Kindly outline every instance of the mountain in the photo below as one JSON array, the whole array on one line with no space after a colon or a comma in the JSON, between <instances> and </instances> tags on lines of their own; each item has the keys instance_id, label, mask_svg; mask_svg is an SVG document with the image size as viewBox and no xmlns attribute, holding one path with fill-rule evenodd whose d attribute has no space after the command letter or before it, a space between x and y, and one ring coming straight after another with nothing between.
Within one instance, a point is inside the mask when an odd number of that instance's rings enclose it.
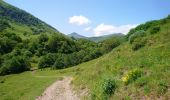
<instances>
[{"instance_id":1,"label":"mountain","mask_svg":"<svg viewBox=\"0 0 170 100\"><path fill-rule=\"evenodd\" d=\"M75 32L72 33L67 35L70 37L74 37L76 39L87 39L91 41L98 42L100 42L107 39L115 37L121 37L125 35L121 33L115 33L107 35L100 36L92 37L86 37Z\"/></svg>"},{"instance_id":2,"label":"mountain","mask_svg":"<svg viewBox=\"0 0 170 100\"><path fill-rule=\"evenodd\" d=\"M125 35L121 33L114 33L112 34L106 35L94 37L88 37L88 39L95 42L99 42L113 37L121 37Z\"/></svg>"},{"instance_id":3,"label":"mountain","mask_svg":"<svg viewBox=\"0 0 170 100\"><path fill-rule=\"evenodd\" d=\"M76 39L84 38L84 39L88 38L75 32L72 33L67 35L70 37L74 37Z\"/></svg>"},{"instance_id":4,"label":"mountain","mask_svg":"<svg viewBox=\"0 0 170 100\"><path fill-rule=\"evenodd\" d=\"M25 11L13 6L8 4L5 2L1 0L0 1L0 17L1 21L0 19L1 23L2 21L9 25L14 29L12 30L18 30L20 34L21 33L35 34L44 33L52 33L59 32L56 29L42 21L30 14ZM2 27L1 29L0 31L2 31ZM23 28L24 26L24 30ZM9 29L11 29L10 27Z\"/></svg>"}]
</instances>

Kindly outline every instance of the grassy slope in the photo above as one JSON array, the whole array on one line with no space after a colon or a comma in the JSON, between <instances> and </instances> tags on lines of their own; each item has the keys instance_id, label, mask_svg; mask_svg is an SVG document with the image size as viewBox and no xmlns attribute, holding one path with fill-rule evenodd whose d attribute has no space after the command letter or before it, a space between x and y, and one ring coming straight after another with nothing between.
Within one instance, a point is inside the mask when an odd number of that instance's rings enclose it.
<instances>
[{"instance_id":1,"label":"grassy slope","mask_svg":"<svg viewBox=\"0 0 170 100\"><path fill-rule=\"evenodd\" d=\"M77 70L79 70L80 71L76 73L74 82L75 86L81 86L78 88L86 87L90 89L90 94L92 94L96 96L96 100L100 99L104 96L103 95L101 88L101 81L104 79L109 77L116 80L117 82L118 87L114 95L113 95L109 98L124 99L130 98L135 99L148 98L152 99L161 98L161 97L170 99L170 92L167 88L165 94L162 94L159 92L163 90L159 84L162 82L166 84L170 85L170 24L165 24L167 25L162 26L160 32L156 34L146 37L148 42L146 46L137 51L132 51L131 49L131 45L128 44L130 43L126 43L115 49L110 53L100 58L78 66ZM126 86L123 83L121 79L126 72L136 68L142 69L141 70L145 73L142 77L138 79L134 82Z\"/></svg>"},{"instance_id":2,"label":"grassy slope","mask_svg":"<svg viewBox=\"0 0 170 100\"><path fill-rule=\"evenodd\" d=\"M51 75L51 73L55 74L54 73L53 71L43 71L39 72L35 72L37 73L31 72L26 72L19 74L8 75L6 76L0 77L0 100L33 100L39 95L43 92L43 90L55 81L61 78L56 75ZM45 73L46 75L43 74Z\"/></svg>"},{"instance_id":3,"label":"grassy slope","mask_svg":"<svg viewBox=\"0 0 170 100\"><path fill-rule=\"evenodd\" d=\"M0 1L0 6L1 10L0 15L1 15L0 17L5 18L10 25L11 27L4 30L4 32L10 32L15 33L19 35L24 39L29 38L29 37L33 38L39 35L39 34L46 33L51 34L49 33L53 33L62 34L57 30L55 29L51 26L42 21L29 13L28 13L25 11L20 9L5 2L1 0ZM40 31L38 30L42 30L41 32L37 32L37 33L33 31Z\"/></svg>"}]
</instances>

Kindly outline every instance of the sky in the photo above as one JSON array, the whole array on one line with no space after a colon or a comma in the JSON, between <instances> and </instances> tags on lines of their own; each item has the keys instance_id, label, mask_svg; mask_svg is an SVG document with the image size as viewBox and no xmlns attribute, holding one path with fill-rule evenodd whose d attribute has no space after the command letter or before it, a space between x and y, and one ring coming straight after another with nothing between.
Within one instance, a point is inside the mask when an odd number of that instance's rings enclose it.
<instances>
[{"instance_id":1,"label":"sky","mask_svg":"<svg viewBox=\"0 0 170 100\"><path fill-rule=\"evenodd\" d=\"M73 32L75 32L85 36L98 36L110 34L115 33L120 33L127 34L127 33L130 29L135 27L140 24L144 23L147 21L159 19L163 18L170 14L170 0L4 0L7 2L32 14L33 15L44 21L55 28L61 32L65 34L69 34Z\"/></svg>"}]
</instances>

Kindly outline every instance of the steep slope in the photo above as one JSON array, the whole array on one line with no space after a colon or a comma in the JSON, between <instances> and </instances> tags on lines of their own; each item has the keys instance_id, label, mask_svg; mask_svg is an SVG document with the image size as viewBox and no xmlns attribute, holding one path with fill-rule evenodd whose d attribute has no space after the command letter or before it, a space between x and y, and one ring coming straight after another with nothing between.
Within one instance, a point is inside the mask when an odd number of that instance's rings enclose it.
<instances>
[{"instance_id":1,"label":"steep slope","mask_svg":"<svg viewBox=\"0 0 170 100\"><path fill-rule=\"evenodd\" d=\"M48 32L50 33L55 32L59 32L56 29L42 21L30 14L20 9L8 4L1 0L0 1L0 16L1 20L8 21L6 22L13 25L10 26L14 29L12 30L19 30L20 27L19 26L23 27L24 25L26 29L26 30L30 30L31 31L27 31L34 34L36 34Z\"/></svg>"},{"instance_id":2,"label":"steep slope","mask_svg":"<svg viewBox=\"0 0 170 100\"><path fill-rule=\"evenodd\" d=\"M130 31L127 37L128 41L104 56L94 60L87 63L82 64L78 66L72 70L77 71L75 77L73 83L78 89L89 89L89 97L95 100L103 99L118 100L126 99L131 100L147 99L154 100L158 99L165 100L170 99L170 59L170 16L167 18L155 21L148 22L145 24L140 25L136 28Z\"/></svg>"},{"instance_id":3,"label":"steep slope","mask_svg":"<svg viewBox=\"0 0 170 100\"><path fill-rule=\"evenodd\" d=\"M53 69L61 69L73 66L83 62L85 62L98 57L102 55L102 52L100 51L100 47L98 44L91 41L85 40L75 40L71 38L66 36L55 29L49 25L30 14L24 11L9 4L8 4L1 0L0 3L0 75L5 75L15 73L22 73L20 72L31 70L33 66L34 67L33 69L37 68L41 69L44 68L49 67Z\"/></svg>"}]
</instances>

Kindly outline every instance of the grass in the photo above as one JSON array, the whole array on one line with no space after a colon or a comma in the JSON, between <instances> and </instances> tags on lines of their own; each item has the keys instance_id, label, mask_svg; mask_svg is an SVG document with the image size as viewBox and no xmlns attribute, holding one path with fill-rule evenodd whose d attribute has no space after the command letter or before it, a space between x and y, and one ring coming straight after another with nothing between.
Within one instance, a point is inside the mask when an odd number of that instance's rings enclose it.
<instances>
[{"instance_id":1,"label":"grass","mask_svg":"<svg viewBox=\"0 0 170 100\"><path fill-rule=\"evenodd\" d=\"M170 40L170 31L166 30L167 31L164 30L157 34L150 36L148 36L147 39L149 41L145 47L140 49L141 50L134 51L131 49L131 45L127 43L124 44L113 50L112 52L92 61L77 66L77 70L81 71L75 74L75 79L73 82L77 89L81 89L82 85L86 86L89 89L90 93L89 93L95 100L99 100L103 98L102 91L103 91L100 86L102 80L106 79L106 78L110 77L113 79L117 80L118 88L114 94L110 98L111 100L114 99L118 100L123 99L129 98L132 99L139 99L143 98L148 99L146 98L153 99L161 98L166 99L170 99L170 92L168 91L170 84ZM137 68L141 70L144 74L133 82L128 85L123 84L122 80L120 79L124 76L123 75L136 68ZM152 44L148 43L150 42L154 42ZM163 27L164 28L167 26ZM163 82L165 83L160 83Z\"/></svg>"},{"instance_id":2,"label":"grass","mask_svg":"<svg viewBox=\"0 0 170 100\"><path fill-rule=\"evenodd\" d=\"M44 89L54 82L55 81L62 78L59 76L57 76L56 71L52 71L46 70L44 71L38 71L34 73L35 72L26 72L19 74L15 74L11 75L3 76L0 77L0 100L33 100L44 91Z\"/></svg>"}]
</instances>

